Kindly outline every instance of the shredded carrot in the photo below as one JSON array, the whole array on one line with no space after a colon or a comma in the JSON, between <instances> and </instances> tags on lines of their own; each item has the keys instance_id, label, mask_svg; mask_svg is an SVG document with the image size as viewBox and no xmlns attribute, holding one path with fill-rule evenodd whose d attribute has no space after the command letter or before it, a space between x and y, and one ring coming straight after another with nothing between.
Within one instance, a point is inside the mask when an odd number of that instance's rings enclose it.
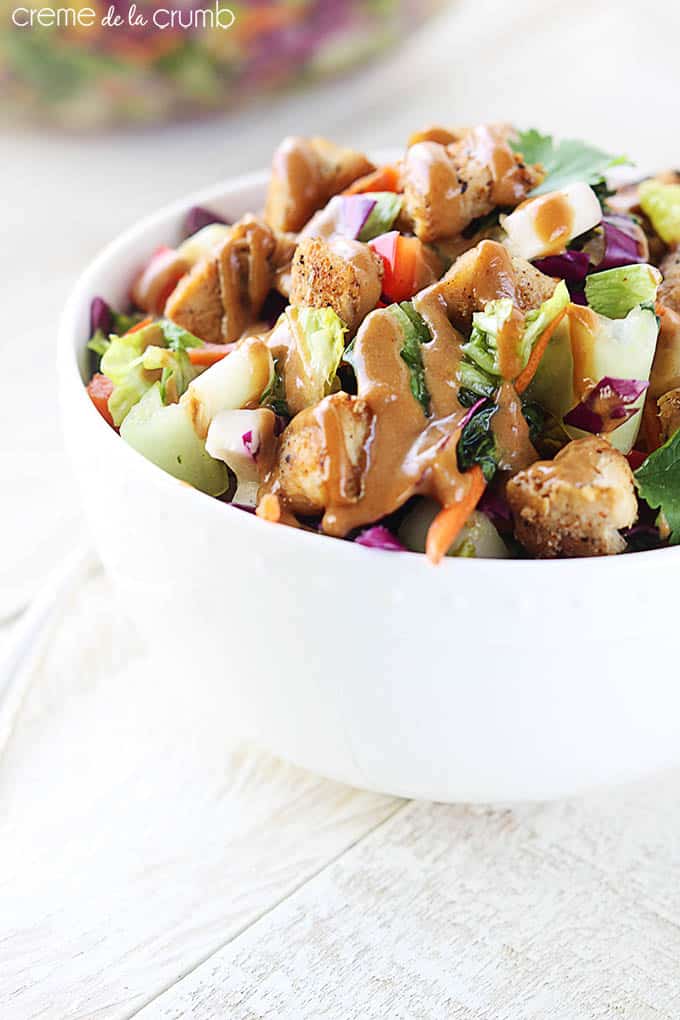
<instances>
[{"instance_id":1,"label":"shredded carrot","mask_svg":"<svg viewBox=\"0 0 680 1020\"><path fill-rule=\"evenodd\" d=\"M129 335L142 329L152 324L153 320L153 317L149 316L133 326L123 335Z\"/></svg>"},{"instance_id":2,"label":"shredded carrot","mask_svg":"<svg viewBox=\"0 0 680 1020\"><path fill-rule=\"evenodd\" d=\"M262 519L275 523L281 522L282 510L281 505L277 495L270 493L266 493L261 499L256 509L256 515Z\"/></svg>"},{"instance_id":3,"label":"shredded carrot","mask_svg":"<svg viewBox=\"0 0 680 1020\"><path fill-rule=\"evenodd\" d=\"M529 385L533 378L539 366L541 360L549 342L556 329L566 314L567 309L564 309L545 329L534 346L526 366L515 380L514 385L518 394L523 393Z\"/></svg>"},{"instance_id":4,"label":"shredded carrot","mask_svg":"<svg viewBox=\"0 0 680 1020\"><path fill-rule=\"evenodd\" d=\"M434 564L438 564L448 551L477 505L486 487L486 481L480 467L476 465L464 474L469 480L467 491L461 500L442 509L433 520L428 530L426 542L426 553L429 560Z\"/></svg>"},{"instance_id":5,"label":"shredded carrot","mask_svg":"<svg viewBox=\"0 0 680 1020\"><path fill-rule=\"evenodd\" d=\"M388 164L377 168L373 171L355 180L342 194L348 196L374 191L386 191L397 192L402 191L399 171L396 166Z\"/></svg>"},{"instance_id":6,"label":"shredded carrot","mask_svg":"<svg viewBox=\"0 0 680 1020\"><path fill-rule=\"evenodd\" d=\"M202 347L190 348L186 351L192 365L199 366L211 366L220 361L230 353L236 345L236 343L226 343L222 344L205 342Z\"/></svg>"}]
</instances>

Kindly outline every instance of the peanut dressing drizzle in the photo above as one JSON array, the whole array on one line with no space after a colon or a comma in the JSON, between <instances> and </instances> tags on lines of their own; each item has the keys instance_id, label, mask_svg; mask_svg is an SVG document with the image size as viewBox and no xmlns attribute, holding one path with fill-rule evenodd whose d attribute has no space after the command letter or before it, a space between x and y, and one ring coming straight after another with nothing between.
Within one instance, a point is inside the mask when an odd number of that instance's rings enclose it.
<instances>
[{"instance_id":1,"label":"peanut dressing drizzle","mask_svg":"<svg viewBox=\"0 0 680 1020\"><path fill-rule=\"evenodd\" d=\"M577 400L581 400L598 381L592 378L591 364L598 324L596 313L588 307L571 304L568 310L570 339L573 363L573 389Z\"/></svg>"},{"instance_id":2,"label":"peanut dressing drizzle","mask_svg":"<svg viewBox=\"0 0 680 1020\"><path fill-rule=\"evenodd\" d=\"M526 184L519 170L515 156L502 132L497 128L487 125L481 125L470 132L466 139L469 154L476 162L489 169L492 179L491 197L495 205L506 206L514 206L526 195Z\"/></svg>"},{"instance_id":3,"label":"peanut dressing drizzle","mask_svg":"<svg viewBox=\"0 0 680 1020\"><path fill-rule=\"evenodd\" d=\"M528 467L538 459L538 455L531 442L528 424L522 412L521 400L511 382L505 381L501 384L496 398L497 408L491 420L492 427L499 456L498 466L500 470L512 475Z\"/></svg>"},{"instance_id":4,"label":"peanut dressing drizzle","mask_svg":"<svg viewBox=\"0 0 680 1020\"><path fill-rule=\"evenodd\" d=\"M530 208L536 233L544 245L543 255L553 255L564 251L568 242L573 235L574 223L574 212L569 202L561 192L555 192L546 195L527 199L519 205L516 209Z\"/></svg>"}]
</instances>

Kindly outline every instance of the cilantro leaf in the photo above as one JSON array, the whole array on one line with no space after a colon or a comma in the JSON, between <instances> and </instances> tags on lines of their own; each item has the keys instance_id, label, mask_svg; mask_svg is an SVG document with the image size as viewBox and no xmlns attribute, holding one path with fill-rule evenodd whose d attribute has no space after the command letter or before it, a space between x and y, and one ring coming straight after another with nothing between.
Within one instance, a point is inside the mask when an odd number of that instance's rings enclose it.
<instances>
[{"instance_id":1,"label":"cilantro leaf","mask_svg":"<svg viewBox=\"0 0 680 1020\"><path fill-rule=\"evenodd\" d=\"M203 346L203 341L182 327L167 319L160 319L157 324L161 330L163 336L169 349L173 351L186 351L187 349L201 347Z\"/></svg>"},{"instance_id":2,"label":"cilantro leaf","mask_svg":"<svg viewBox=\"0 0 680 1020\"><path fill-rule=\"evenodd\" d=\"M512 141L511 145L515 152L521 153L526 162L542 164L546 172L545 180L530 194L536 195L555 190L577 181L582 181L591 185L600 185L604 179L605 171L609 168L630 162L625 156L614 157L597 148L578 140L566 139L556 143L551 135L543 135L535 129L519 132L517 141Z\"/></svg>"},{"instance_id":3,"label":"cilantro leaf","mask_svg":"<svg viewBox=\"0 0 680 1020\"><path fill-rule=\"evenodd\" d=\"M634 475L640 496L651 507L662 511L668 523L671 533L671 545L680 544L680 429L664 445L649 455Z\"/></svg>"}]
</instances>

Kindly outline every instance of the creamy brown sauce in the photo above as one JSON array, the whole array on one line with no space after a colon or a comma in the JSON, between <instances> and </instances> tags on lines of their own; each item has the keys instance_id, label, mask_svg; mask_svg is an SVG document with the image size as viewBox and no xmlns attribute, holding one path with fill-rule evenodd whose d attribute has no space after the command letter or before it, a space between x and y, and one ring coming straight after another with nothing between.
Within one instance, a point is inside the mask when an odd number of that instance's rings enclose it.
<instances>
[{"instance_id":1,"label":"creamy brown sauce","mask_svg":"<svg viewBox=\"0 0 680 1020\"><path fill-rule=\"evenodd\" d=\"M596 313L587 307L571 304L568 310L570 333L570 339L573 363L573 387L575 396L579 401L598 381L592 378L592 357L598 325Z\"/></svg>"},{"instance_id":2,"label":"creamy brown sauce","mask_svg":"<svg viewBox=\"0 0 680 1020\"><path fill-rule=\"evenodd\" d=\"M415 493L429 493L446 505L460 498L468 483L458 470L456 450L457 439L465 410L458 402L453 384L460 355L460 338L448 322L433 316L440 326L430 343L422 346L425 373L432 404L432 417L428 420L422 407L411 392L409 370L400 353L403 343L403 334L398 321L389 310L377 310L365 320L355 342L354 361L359 394L373 413L372 426L366 448L366 463L361 497L354 503L329 500L322 524L324 532L341 536L354 528L378 519L396 509ZM324 422L329 452L336 440Z\"/></svg>"},{"instance_id":3,"label":"creamy brown sauce","mask_svg":"<svg viewBox=\"0 0 680 1020\"><path fill-rule=\"evenodd\" d=\"M519 375L523 368L520 350L520 345L524 330L525 316L514 304L511 313L499 332L497 339L497 345L500 375L506 380L513 380Z\"/></svg>"},{"instance_id":4,"label":"creamy brown sauce","mask_svg":"<svg viewBox=\"0 0 680 1020\"><path fill-rule=\"evenodd\" d=\"M535 229L544 246L544 255L556 254L564 250L573 233L574 216L570 203L562 194L556 192L537 198L531 203Z\"/></svg>"},{"instance_id":5,"label":"creamy brown sauce","mask_svg":"<svg viewBox=\"0 0 680 1020\"><path fill-rule=\"evenodd\" d=\"M526 185L521 176L515 156L502 133L495 127L483 125L470 132L465 141L470 155L476 162L489 169L492 178L491 197L494 205L514 206L526 195Z\"/></svg>"},{"instance_id":6,"label":"creamy brown sauce","mask_svg":"<svg viewBox=\"0 0 680 1020\"><path fill-rule=\"evenodd\" d=\"M492 417L491 422L497 449L499 470L512 475L528 467L539 458L531 442L528 424L522 412L521 400L511 382L506 381L501 384L496 398L497 408Z\"/></svg>"}]
</instances>

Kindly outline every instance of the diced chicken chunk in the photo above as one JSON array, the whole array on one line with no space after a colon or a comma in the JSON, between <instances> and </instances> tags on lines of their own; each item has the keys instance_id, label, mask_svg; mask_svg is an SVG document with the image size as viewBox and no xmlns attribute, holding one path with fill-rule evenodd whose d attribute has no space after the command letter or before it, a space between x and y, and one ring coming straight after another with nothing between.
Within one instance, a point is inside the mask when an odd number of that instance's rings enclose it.
<instances>
[{"instance_id":1,"label":"diced chicken chunk","mask_svg":"<svg viewBox=\"0 0 680 1020\"><path fill-rule=\"evenodd\" d=\"M437 286L445 298L452 323L458 329L466 333L471 329L473 313L484 309L487 302L500 298L511 298L520 310L527 311L538 307L552 295L557 285L557 281L538 270L528 262L520 258L512 257L504 246L495 241L483 240L479 245L460 256Z\"/></svg>"},{"instance_id":2,"label":"diced chicken chunk","mask_svg":"<svg viewBox=\"0 0 680 1020\"><path fill-rule=\"evenodd\" d=\"M516 537L531 555L541 558L597 556L621 553L626 548L620 529L632 526L637 516L637 503L632 472L626 458L603 438L593 436L571 442L551 461L539 461L513 477L507 484L507 498L513 513Z\"/></svg>"},{"instance_id":3,"label":"diced chicken chunk","mask_svg":"<svg viewBox=\"0 0 680 1020\"><path fill-rule=\"evenodd\" d=\"M665 442L675 434L680 428L680 386L668 392L658 399L658 408L662 441Z\"/></svg>"},{"instance_id":4,"label":"diced chicken chunk","mask_svg":"<svg viewBox=\"0 0 680 1020\"><path fill-rule=\"evenodd\" d=\"M657 310L660 320L660 329L650 377L649 398L656 400L666 393L680 386L680 314L662 304L657 304Z\"/></svg>"},{"instance_id":5,"label":"diced chicken chunk","mask_svg":"<svg viewBox=\"0 0 680 1020\"><path fill-rule=\"evenodd\" d=\"M680 247L676 246L665 256L660 265L660 269L664 278L659 288L658 295L659 302L680 315Z\"/></svg>"},{"instance_id":6,"label":"diced chicken chunk","mask_svg":"<svg viewBox=\"0 0 680 1020\"><path fill-rule=\"evenodd\" d=\"M403 178L407 212L413 221L416 234L425 242L461 234L473 220L486 215L498 206L515 207L542 179L540 168L526 165L520 155L513 152L504 133L495 126L481 126L466 133L461 140L447 145L434 141L419 141L408 149L404 164Z\"/></svg>"},{"instance_id":7,"label":"diced chicken chunk","mask_svg":"<svg viewBox=\"0 0 680 1020\"><path fill-rule=\"evenodd\" d=\"M350 501L360 497L362 475L365 464L365 448L371 425L371 413L365 401L341 391L326 398L317 405L300 412L291 422L281 437L273 478L267 484L267 488L283 497L286 507L294 513L309 515L321 513L328 503L328 486L331 472L337 469L338 450L329 451L327 431L324 426L325 415L332 414L334 420L333 439L338 441L338 429L344 449L340 454L347 467L344 478L345 498Z\"/></svg>"},{"instance_id":8,"label":"diced chicken chunk","mask_svg":"<svg viewBox=\"0 0 680 1020\"><path fill-rule=\"evenodd\" d=\"M380 297L383 272L383 261L372 252L368 245L349 239L338 237L328 241L317 238L305 238L299 244L293 261L290 298L291 304L321 308L331 306L352 334L367 314L374 309Z\"/></svg>"},{"instance_id":9,"label":"diced chicken chunk","mask_svg":"<svg viewBox=\"0 0 680 1020\"><path fill-rule=\"evenodd\" d=\"M191 272L182 278L165 303L165 316L207 342L231 342L239 338L250 324L257 320L266 297L274 283L276 272L292 258L295 242L290 235L276 234L262 221L252 216L246 216L228 230L227 236L195 265Z\"/></svg>"},{"instance_id":10,"label":"diced chicken chunk","mask_svg":"<svg viewBox=\"0 0 680 1020\"><path fill-rule=\"evenodd\" d=\"M212 256L201 261L186 275L181 279L166 301L164 312L166 317L206 342L222 343L222 322L224 314L220 290L217 260Z\"/></svg>"},{"instance_id":11,"label":"diced chicken chunk","mask_svg":"<svg viewBox=\"0 0 680 1020\"><path fill-rule=\"evenodd\" d=\"M287 137L281 144L274 154L271 177L266 201L265 218L274 229L284 231L299 231L317 209L321 208L329 198L348 187L353 181L374 169L374 165L362 154L350 149L342 148L323 138Z\"/></svg>"}]
</instances>

